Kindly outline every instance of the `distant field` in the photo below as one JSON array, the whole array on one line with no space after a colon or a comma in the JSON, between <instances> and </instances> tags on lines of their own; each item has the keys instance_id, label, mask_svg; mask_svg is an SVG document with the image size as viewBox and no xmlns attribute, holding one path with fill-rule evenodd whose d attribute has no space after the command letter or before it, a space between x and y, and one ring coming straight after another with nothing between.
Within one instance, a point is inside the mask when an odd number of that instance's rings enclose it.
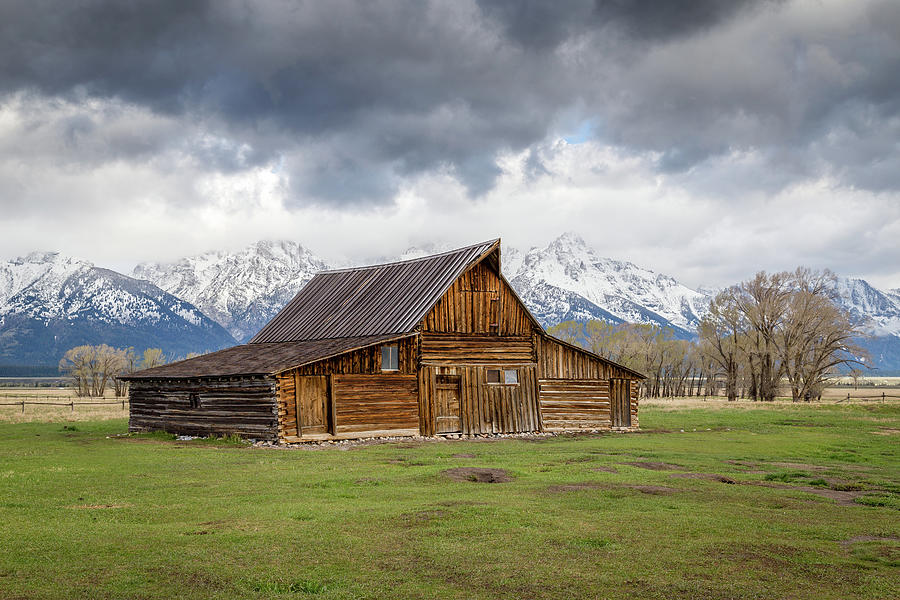
<instances>
[{"instance_id":1,"label":"distant field","mask_svg":"<svg viewBox=\"0 0 900 600\"><path fill-rule=\"evenodd\" d=\"M852 377L841 377L834 380L838 383L845 385L858 385L860 388L868 386L877 386L900 387L900 377L864 376L866 377L859 377L855 383Z\"/></svg>"},{"instance_id":2,"label":"distant field","mask_svg":"<svg viewBox=\"0 0 900 600\"><path fill-rule=\"evenodd\" d=\"M126 398L116 398L110 389L103 398L77 397L72 388L49 388L45 387L33 388L15 387L17 388L0 388L0 423L51 422L71 422L127 418L128 403ZM25 402L24 410L20 403Z\"/></svg>"},{"instance_id":3,"label":"distant field","mask_svg":"<svg viewBox=\"0 0 900 600\"><path fill-rule=\"evenodd\" d=\"M823 403L814 405L711 402L687 406L647 402L640 417L644 433L478 441L384 443L342 448L282 450L203 440L179 443L164 435L109 437L125 432L126 420L0 425L0 598L711 598L893 598L900 584L900 402ZM444 472L476 467L505 470L506 483L480 483L476 471Z\"/></svg>"},{"instance_id":4,"label":"distant field","mask_svg":"<svg viewBox=\"0 0 900 600\"><path fill-rule=\"evenodd\" d=\"M71 388L42 388L0 388L0 423L53 422L72 422L127 418L128 398L116 398L110 389L104 398L78 398ZM741 399L729 404L724 397L687 397L689 398L661 399L652 398L641 400L642 406L653 406L667 409L676 408L724 408L728 407L747 408L764 408L770 404ZM900 401L900 389L861 387L857 389L842 387L832 387L825 390L822 403L846 402L847 394L851 396L850 402L880 402L883 392L888 400ZM790 398L781 397L774 404L790 403ZM17 403L26 400L25 410ZM73 408L68 402L76 403ZM66 404L59 407L53 404Z\"/></svg>"}]
</instances>

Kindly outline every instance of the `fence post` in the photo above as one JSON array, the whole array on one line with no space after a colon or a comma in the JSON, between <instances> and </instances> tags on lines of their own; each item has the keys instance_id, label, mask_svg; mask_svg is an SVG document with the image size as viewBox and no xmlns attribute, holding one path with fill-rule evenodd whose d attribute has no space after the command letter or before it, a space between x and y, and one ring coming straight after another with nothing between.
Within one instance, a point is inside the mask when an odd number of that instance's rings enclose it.
<instances>
[{"instance_id":1,"label":"fence post","mask_svg":"<svg viewBox=\"0 0 900 600\"><path fill-rule=\"evenodd\" d=\"M71 412L74 412L74 406L75 404L73 399L70 403Z\"/></svg>"},{"instance_id":2,"label":"fence post","mask_svg":"<svg viewBox=\"0 0 900 600\"><path fill-rule=\"evenodd\" d=\"M849 402L850 400L850 394L848 391L847 398L846 400Z\"/></svg>"},{"instance_id":3,"label":"fence post","mask_svg":"<svg viewBox=\"0 0 900 600\"><path fill-rule=\"evenodd\" d=\"M121 403L122 403L122 410L126 409L125 408L125 400L123 396Z\"/></svg>"},{"instance_id":4,"label":"fence post","mask_svg":"<svg viewBox=\"0 0 900 600\"><path fill-rule=\"evenodd\" d=\"M882 392L882 402L886 401L885 400L885 392Z\"/></svg>"},{"instance_id":5,"label":"fence post","mask_svg":"<svg viewBox=\"0 0 900 600\"><path fill-rule=\"evenodd\" d=\"M22 413L26 412L25 411L25 401L23 398L21 405L22 403Z\"/></svg>"}]
</instances>

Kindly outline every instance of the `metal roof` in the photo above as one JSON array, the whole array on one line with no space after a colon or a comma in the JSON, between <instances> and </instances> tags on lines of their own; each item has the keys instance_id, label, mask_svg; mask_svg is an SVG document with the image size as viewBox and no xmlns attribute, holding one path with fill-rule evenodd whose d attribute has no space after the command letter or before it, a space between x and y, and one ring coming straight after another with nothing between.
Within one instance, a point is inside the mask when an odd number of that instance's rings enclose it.
<instances>
[{"instance_id":1,"label":"metal roof","mask_svg":"<svg viewBox=\"0 0 900 600\"><path fill-rule=\"evenodd\" d=\"M193 358L137 372L122 378L128 380L215 377L246 375L270 375L351 351L404 338L415 334L398 335L394 334L319 340L248 344L241 345Z\"/></svg>"},{"instance_id":2,"label":"metal roof","mask_svg":"<svg viewBox=\"0 0 900 600\"><path fill-rule=\"evenodd\" d=\"M286 306L250 340L252 344L406 333L412 331L458 277L472 265L499 246L498 239L439 254L405 261L365 267L321 272L314 276Z\"/></svg>"}]
</instances>

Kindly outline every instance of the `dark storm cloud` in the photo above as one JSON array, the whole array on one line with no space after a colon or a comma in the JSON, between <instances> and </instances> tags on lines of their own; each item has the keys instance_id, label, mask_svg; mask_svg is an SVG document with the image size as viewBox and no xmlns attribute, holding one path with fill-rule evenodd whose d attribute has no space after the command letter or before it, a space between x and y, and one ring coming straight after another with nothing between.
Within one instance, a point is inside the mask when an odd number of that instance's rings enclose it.
<instances>
[{"instance_id":1,"label":"dark storm cloud","mask_svg":"<svg viewBox=\"0 0 900 600\"><path fill-rule=\"evenodd\" d=\"M627 35L643 39L656 39L663 40L688 35L712 27L730 19L748 6L767 3L756 0L694 0L687 2L661 2L657 0L595 0L595 16L598 21L621 28Z\"/></svg>"},{"instance_id":2,"label":"dark storm cloud","mask_svg":"<svg viewBox=\"0 0 900 600\"><path fill-rule=\"evenodd\" d=\"M76 107L52 120L57 141L42 137L43 148L73 155L72 161L146 160L183 152L201 169L230 172L283 161L295 203L321 202L336 205L388 202L406 179L437 171L455 174L474 197L491 189L500 171L495 161L499 153L530 150L526 167L531 174L547 173L532 149L552 135L560 135L561 120L596 122L595 137L635 153L654 152L660 172L688 173L733 152L756 153L755 169L779 171L760 184L778 187L794 179L828 174L853 185L875 189L898 189L896 119L900 94L900 11L894 1L872 2L855 13L846 5L704 0L690 3L611 0L556 2L482 0L468 2L292 2L286 1L42 2L33 0L0 4L0 95L30 94ZM102 110L124 111L131 105L155 115L111 130ZM711 194L729 187L711 175L697 177ZM93 100L112 102L113 109L77 110L78 104ZM743 181L762 181L747 172Z\"/></svg>"},{"instance_id":3,"label":"dark storm cloud","mask_svg":"<svg viewBox=\"0 0 900 600\"><path fill-rule=\"evenodd\" d=\"M542 48L554 47L574 35L604 27L618 31L627 36L647 40L663 40L686 35L711 27L731 18L749 5L758 4L760 0L694 0L690 2L662 2L658 0L565 0L561 2L549 2L538 0L478 0L479 5L487 17L498 21L509 38L524 46Z\"/></svg>"},{"instance_id":4,"label":"dark storm cloud","mask_svg":"<svg viewBox=\"0 0 900 600\"><path fill-rule=\"evenodd\" d=\"M360 187L346 185L357 169L335 168L333 163L365 165L400 176L449 167L475 192L489 189L497 173L492 159L500 149L519 150L545 135L556 106L566 102L569 85L559 85L565 76L549 78L542 75L553 70L552 57L539 58L527 64L491 35L479 12L472 6L415 2L371 3L215 2L127 3L98 1L78 3L7 2L0 10L0 90L8 93L26 90L47 96L113 98L143 106L161 114L183 116L193 131L198 119L221 134L267 147L255 151L260 161L274 152L288 152L324 142L329 150L336 135L347 144L315 170L321 180L308 184L321 197L342 201L360 197ZM378 185L370 194L376 198L391 195L392 186ZM212 154L212 166L230 165L233 159ZM327 179L336 173L333 190Z\"/></svg>"}]
</instances>

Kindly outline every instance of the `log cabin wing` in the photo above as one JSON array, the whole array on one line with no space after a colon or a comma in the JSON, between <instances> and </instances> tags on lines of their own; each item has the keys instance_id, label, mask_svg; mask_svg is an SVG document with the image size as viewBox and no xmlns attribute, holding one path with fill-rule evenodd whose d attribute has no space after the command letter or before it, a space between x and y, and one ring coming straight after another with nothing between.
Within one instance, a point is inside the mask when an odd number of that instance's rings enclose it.
<instances>
[{"instance_id":1,"label":"log cabin wing","mask_svg":"<svg viewBox=\"0 0 900 600\"><path fill-rule=\"evenodd\" d=\"M387 436L466 435L638 427L636 384L643 375L546 334L501 273L499 239L436 255L376 266L320 272L247 344L130 375L130 431L162 430L195 435L233 433L252 438L283 442Z\"/></svg>"}]
</instances>

